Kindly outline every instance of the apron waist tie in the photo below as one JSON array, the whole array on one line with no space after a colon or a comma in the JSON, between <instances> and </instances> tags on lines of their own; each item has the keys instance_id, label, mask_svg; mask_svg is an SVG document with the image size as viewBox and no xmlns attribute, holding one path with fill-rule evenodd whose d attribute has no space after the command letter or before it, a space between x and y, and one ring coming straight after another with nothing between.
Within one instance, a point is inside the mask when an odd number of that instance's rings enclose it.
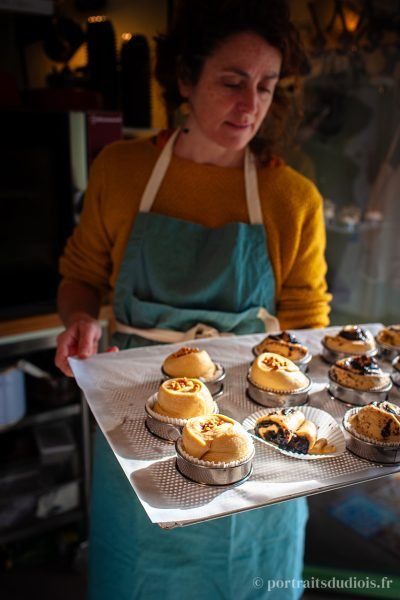
<instances>
[{"instance_id":1,"label":"apron waist tie","mask_svg":"<svg viewBox=\"0 0 400 600\"><path fill-rule=\"evenodd\" d=\"M217 329L203 323L198 323L188 330L183 332L169 329L155 328L138 328L127 325L116 320L116 332L131 335L136 335L151 341L163 343L177 343L195 339L208 338L223 336L231 336L235 334L228 332L221 332ZM263 321L265 328L265 332L276 332L280 331L279 320L268 312L265 308L260 307L257 314L257 318Z\"/></svg>"},{"instance_id":2,"label":"apron waist tie","mask_svg":"<svg viewBox=\"0 0 400 600\"><path fill-rule=\"evenodd\" d=\"M116 324L116 332L132 335L137 335L145 339L162 343L177 343L200 338L208 338L222 336L231 336L235 334L227 332L219 332L217 329L202 323L198 323L188 330L183 332L168 329L154 328L140 328L132 327L117 321Z\"/></svg>"}]
</instances>

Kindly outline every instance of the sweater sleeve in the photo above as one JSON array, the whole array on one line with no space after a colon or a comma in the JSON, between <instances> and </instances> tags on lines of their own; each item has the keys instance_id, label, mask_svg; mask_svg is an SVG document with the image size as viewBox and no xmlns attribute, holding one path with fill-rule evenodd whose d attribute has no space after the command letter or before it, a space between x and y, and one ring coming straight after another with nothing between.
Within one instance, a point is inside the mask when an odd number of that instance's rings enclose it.
<instances>
[{"instance_id":1,"label":"sweater sleeve","mask_svg":"<svg viewBox=\"0 0 400 600\"><path fill-rule=\"evenodd\" d=\"M103 294L109 291L109 280L111 269L111 242L103 220L103 211L105 177L104 162L104 150L92 164L88 186L85 195L83 207L79 223L68 240L59 263L60 272L64 279L88 284L97 289Z\"/></svg>"},{"instance_id":2,"label":"sweater sleeve","mask_svg":"<svg viewBox=\"0 0 400 600\"><path fill-rule=\"evenodd\" d=\"M298 212L295 240L291 251L282 259L282 284L277 302L277 314L282 328L309 328L326 327L329 323L328 315L330 311L329 303L332 296L327 292L325 252L326 238L323 214L322 199L314 185L310 184L307 188L307 198L303 197L301 201L301 208Z\"/></svg>"}]
</instances>

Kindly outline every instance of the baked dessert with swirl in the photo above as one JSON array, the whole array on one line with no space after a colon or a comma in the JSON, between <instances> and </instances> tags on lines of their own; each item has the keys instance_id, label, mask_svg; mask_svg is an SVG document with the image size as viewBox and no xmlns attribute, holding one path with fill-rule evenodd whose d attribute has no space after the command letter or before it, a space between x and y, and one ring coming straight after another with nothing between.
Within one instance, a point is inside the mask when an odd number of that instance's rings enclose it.
<instances>
[{"instance_id":1,"label":"baked dessert with swirl","mask_svg":"<svg viewBox=\"0 0 400 600\"><path fill-rule=\"evenodd\" d=\"M369 354L376 350L375 341L370 331L367 329L358 325L346 325L335 335L325 335L322 342L325 347L334 352L338 352L352 355Z\"/></svg>"},{"instance_id":2,"label":"baked dessert with swirl","mask_svg":"<svg viewBox=\"0 0 400 600\"><path fill-rule=\"evenodd\" d=\"M179 419L187 419L197 416L210 415L214 410L214 401L210 392L204 383L197 379L181 377L167 380L162 383L157 394L156 402L151 410L163 416Z\"/></svg>"},{"instance_id":3,"label":"baked dessert with swirl","mask_svg":"<svg viewBox=\"0 0 400 600\"><path fill-rule=\"evenodd\" d=\"M289 359L275 353L266 352L259 355L252 364L249 373L249 381L262 390L281 393L287 393L296 392L304 389L309 386L310 382L306 375Z\"/></svg>"},{"instance_id":4,"label":"baked dessert with swirl","mask_svg":"<svg viewBox=\"0 0 400 600\"><path fill-rule=\"evenodd\" d=\"M311 421L306 419L303 412L293 407L287 408L259 417L256 422L254 430L256 435L262 439L277 445L281 449L302 454L330 454L336 452L336 447L329 444L325 438L318 439L317 434L317 426Z\"/></svg>"},{"instance_id":5,"label":"baked dessert with swirl","mask_svg":"<svg viewBox=\"0 0 400 600\"><path fill-rule=\"evenodd\" d=\"M375 402L361 408L354 414L349 417L348 423L353 433L361 435L372 441L380 443L396 443L400 444L400 407L387 401Z\"/></svg>"},{"instance_id":6,"label":"baked dessert with swirl","mask_svg":"<svg viewBox=\"0 0 400 600\"><path fill-rule=\"evenodd\" d=\"M376 339L378 343L389 347L393 349L398 349L400 354L400 324L395 324L384 328L377 333Z\"/></svg>"},{"instance_id":7,"label":"baked dessert with swirl","mask_svg":"<svg viewBox=\"0 0 400 600\"><path fill-rule=\"evenodd\" d=\"M224 415L218 414L215 414L204 417L197 417L189 419L183 428L182 437L182 445L183 449L190 457L212 463L242 461L246 460L253 453L253 444L251 439L241 424L234 420Z\"/></svg>"},{"instance_id":8,"label":"baked dessert with swirl","mask_svg":"<svg viewBox=\"0 0 400 600\"><path fill-rule=\"evenodd\" d=\"M216 375L218 367L212 360L207 352L196 347L183 346L182 348L166 357L163 363L162 368L165 374L170 377L185 377L211 379Z\"/></svg>"},{"instance_id":9,"label":"baked dessert with swirl","mask_svg":"<svg viewBox=\"0 0 400 600\"><path fill-rule=\"evenodd\" d=\"M254 348L254 354L257 356L265 352L272 352L288 358L293 361L300 361L306 357L308 353L308 348L300 343L296 336L286 331L281 331L283 332L269 334L258 344Z\"/></svg>"},{"instance_id":10,"label":"baked dessert with swirl","mask_svg":"<svg viewBox=\"0 0 400 600\"><path fill-rule=\"evenodd\" d=\"M390 376L383 371L373 357L363 355L358 356L353 356L336 361L336 363L330 367L329 374L331 379L342 386L361 391L378 391L384 389L391 384Z\"/></svg>"}]
</instances>

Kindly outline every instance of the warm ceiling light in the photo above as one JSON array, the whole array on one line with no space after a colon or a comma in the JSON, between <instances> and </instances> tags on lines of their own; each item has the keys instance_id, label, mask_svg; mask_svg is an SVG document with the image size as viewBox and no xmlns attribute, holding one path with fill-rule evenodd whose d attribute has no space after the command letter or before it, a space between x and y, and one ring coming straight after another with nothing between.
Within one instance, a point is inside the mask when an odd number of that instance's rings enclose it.
<instances>
[{"instance_id":1,"label":"warm ceiling light","mask_svg":"<svg viewBox=\"0 0 400 600\"><path fill-rule=\"evenodd\" d=\"M123 41L128 41L132 39L132 33L126 32L124 33L122 33L121 37Z\"/></svg>"},{"instance_id":2,"label":"warm ceiling light","mask_svg":"<svg viewBox=\"0 0 400 600\"><path fill-rule=\"evenodd\" d=\"M359 23L359 21L360 17L358 13L349 8L346 8L344 17L345 17L346 28L348 32L352 33L356 30Z\"/></svg>"},{"instance_id":3,"label":"warm ceiling light","mask_svg":"<svg viewBox=\"0 0 400 600\"><path fill-rule=\"evenodd\" d=\"M92 16L88 17L88 23L102 22L107 21L107 17L105 16Z\"/></svg>"}]
</instances>

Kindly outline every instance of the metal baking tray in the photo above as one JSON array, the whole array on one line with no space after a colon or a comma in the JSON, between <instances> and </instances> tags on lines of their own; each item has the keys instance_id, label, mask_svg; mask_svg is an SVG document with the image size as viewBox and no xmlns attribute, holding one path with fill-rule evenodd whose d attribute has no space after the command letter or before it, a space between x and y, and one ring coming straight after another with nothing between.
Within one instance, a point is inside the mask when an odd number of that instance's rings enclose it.
<instances>
[{"instance_id":1,"label":"metal baking tray","mask_svg":"<svg viewBox=\"0 0 400 600\"><path fill-rule=\"evenodd\" d=\"M98 355L86 360L71 359L71 364L79 384L84 392L91 409L120 465L150 520L164 529L187 525L284 501L327 491L400 472L400 465L367 461L347 450L339 456L320 460L296 460L282 454L265 444L256 443L252 474L239 486L204 486L189 480L176 469L177 454L173 444L167 444L149 433L145 425L146 414L144 408L146 400L158 390L160 378L160 367L168 354L179 349L180 344L154 346ZM198 339L195 344L205 349L224 366L227 374L224 384L224 393L218 400L219 412L242 422L255 411L255 404L246 395L248 366L252 359L252 347L266 337L265 333L244 336ZM296 336L314 354L308 370L312 384L307 405L319 408L331 414L340 426L349 406L327 394L328 365L320 359L321 338L327 333L335 332L337 328L295 331ZM394 385L389 395L389 400L400 405L400 389ZM367 326L375 336L382 324L371 324ZM384 369L389 372L392 365L385 363Z\"/></svg>"}]
</instances>

